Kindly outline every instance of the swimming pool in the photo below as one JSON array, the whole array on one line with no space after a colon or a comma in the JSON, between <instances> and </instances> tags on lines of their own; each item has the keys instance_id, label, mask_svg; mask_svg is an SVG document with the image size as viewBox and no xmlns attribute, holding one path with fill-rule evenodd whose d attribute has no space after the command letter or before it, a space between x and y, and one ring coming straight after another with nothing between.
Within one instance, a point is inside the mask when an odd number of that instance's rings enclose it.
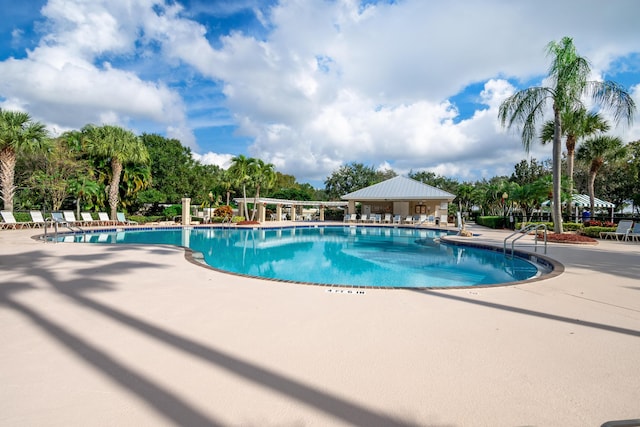
<instances>
[{"instance_id":1,"label":"swimming pool","mask_svg":"<svg viewBox=\"0 0 640 427\"><path fill-rule=\"evenodd\" d=\"M309 227L236 229L224 228L181 228L156 230L150 229L142 230L132 229L65 236L58 240L81 242L129 244L164 244L185 246L202 255L203 260L213 268L233 273L275 280L316 284L364 287L421 288L444 288L501 284L531 279L540 273L533 263L518 257L505 257L501 252L440 242L440 237L448 233L443 231L408 228L338 226L311 226Z\"/></svg>"}]
</instances>

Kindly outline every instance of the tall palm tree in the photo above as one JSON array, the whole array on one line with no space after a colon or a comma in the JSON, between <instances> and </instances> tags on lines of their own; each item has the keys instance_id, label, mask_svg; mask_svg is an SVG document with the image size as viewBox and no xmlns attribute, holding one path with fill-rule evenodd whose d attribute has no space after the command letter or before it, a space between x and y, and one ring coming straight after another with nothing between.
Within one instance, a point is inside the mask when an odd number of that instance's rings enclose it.
<instances>
[{"instance_id":1,"label":"tall palm tree","mask_svg":"<svg viewBox=\"0 0 640 427\"><path fill-rule=\"evenodd\" d=\"M119 187L124 164L132 163L137 164L147 164L149 161L149 154L142 140L130 131L124 129L118 126L106 125L99 127L88 125L83 128L84 144L88 152L95 156L103 158L109 161L111 168L111 177L108 188L109 195L108 197L111 219L116 221L119 199Z\"/></svg>"},{"instance_id":2,"label":"tall palm tree","mask_svg":"<svg viewBox=\"0 0 640 427\"><path fill-rule=\"evenodd\" d=\"M550 86L533 87L522 90L507 98L500 106L498 116L502 126L509 128L516 124L522 126L522 140L525 150L529 151L530 146L536 135L536 124L543 117L547 103L552 102L554 125L552 152L553 195L552 212L554 223L554 232L559 233L563 232L561 213L561 137L563 133L562 113L569 111L574 111L583 107L582 97L587 96L603 107L611 109L615 122L625 118L628 123L632 122L635 104L628 92L615 82L587 81L591 71L589 62L578 54L571 38L565 37L559 42L551 41L547 47L547 54L554 57L549 70Z\"/></svg>"},{"instance_id":3,"label":"tall palm tree","mask_svg":"<svg viewBox=\"0 0 640 427\"><path fill-rule=\"evenodd\" d=\"M626 150L621 138L604 135L589 139L580 146L577 152L577 159L582 162L589 164L589 172L588 189L590 200L590 204L591 212L594 212L595 202L595 191L594 186L596 177L599 170L605 163L622 159L626 156Z\"/></svg>"},{"instance_id":4,"label":"tall palm tree","mask_svg":"<svg viewBox=\"0 0 640 427\"><path fill-rule=\"evenodd\" d=\"M13 212L13 199L16 189L14 184L17 155L26 152L46 151L50 146L50 142L45 125L39 122L34 122L28 113L5 110L0 110L0 179L1 183L0 187L1 197L4 202L4 210Z\"/></svg>"},{"instance_id":5,"label":"tall palm tree","mask_svg":"<svg viewBox=\"0 0 640 427\"><path fill-rule=\"evenodd\" d=\"M239 155L232 158L232 163L228 171L233 178L233 180L243 187L243 197L245 201L244 208L245 219L249 218L246 200L246 185L252 181L252 175L253 159L245 157L244 155Z\"/></svg>"},{"instance_id":6,"label":"tall palm tree","mask_svg":"<svg viewBox=\"0 0 640 427\"><path fill-rule=\"evenodd\" d=\"M254 207L251 220L255 219L256 208L260 194L261 188L269 189L273 186L276 177L274 164L266 163L260 159L254 159L253 164L253 181L256 186L256 193L254 199Z\"/></svg>"},{"instance_id":7,"label":"tall palm tree","mask_svg":"<svg viewBox=\"0 0 640 427\"><path fill-rule=\"evenodd\" d=\"M573 181L573 176L575 152L577 144L580 139L585 138L598 132L605 132L609 131L610 127L609 123L598 113L594 112L589 112L583 107L576 110L565 112L561 115L562 123L562 131L565 138L565 145L567 152L567 168L566 175ZM541 134L541 139L543 144L552 142L554 134L554 121L549 121L544 124ZM569 182L570 193L573 189L573 183Z\"/></svg>"}]
</instances>

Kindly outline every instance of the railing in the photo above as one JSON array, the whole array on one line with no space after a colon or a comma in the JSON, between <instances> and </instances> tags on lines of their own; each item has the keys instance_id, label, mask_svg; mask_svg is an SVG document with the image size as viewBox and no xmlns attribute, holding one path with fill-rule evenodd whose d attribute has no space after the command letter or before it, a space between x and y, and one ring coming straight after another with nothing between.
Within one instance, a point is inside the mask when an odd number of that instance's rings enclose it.
<instances>
[{"instance_id":1,"label":"railing","mask_svg":"<svg viewBox=\"0 0 640 427\"><path fill-rule=\"evenodd\" d=\"M504 239L503 248L503 252L506 256L507 248L507 241L513 237L519 234L521 234L515 238L511 242L511 256L515 255L514 254L515 242L529 234L533 230L535 234L534 241L534 252L537 252L538 234L538 229L543 229L544 245L544 253L547 254L547 228L546 224L530 224L525 226L511 234Z\"/></svg>"},{"instance_id":2,"label":"railing","mask_svg":"<svg viewBox=\"0 0 640 427\"><path fill-rule=\"evenodd\" d=\"M86 234L87 231L78 226L72 226L67 222L63 221L59 221L52 219L47 219L44 224L44 242L48 241L47 234L48 236L47 229L47 224L51 224L54 230L53 237L53 241L57 243L58 235L58 230L59 224L67 228L71 231L75 233L79 233Z\"/></svg>"}]
</instances>

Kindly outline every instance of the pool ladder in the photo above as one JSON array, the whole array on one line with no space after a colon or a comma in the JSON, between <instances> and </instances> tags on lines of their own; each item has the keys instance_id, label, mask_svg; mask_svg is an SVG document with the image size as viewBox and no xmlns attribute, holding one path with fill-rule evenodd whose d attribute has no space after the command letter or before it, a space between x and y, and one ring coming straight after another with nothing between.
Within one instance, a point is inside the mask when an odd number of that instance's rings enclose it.
<instances>
[{"instance_id":1,"label":"pool ladder","mask_svg":"<svg viewBox=\"0 0 640 427\"><path fill-rule=\"evenodd\" d=\"M58 228L60 224L65 227L71 231L75 234L86 234L87 231L78 226L73 226L66 222L53 220L54 219L50 219L45 221L44 228L44 235L43 237L45 242L48 241L47 238L48 233L47 232L47 224L50 223L52 228L53 228L53 232L54 242L57 242L58 234Z\"/></svg>"},{"instance_id":2,"label":"pool ladder","mask_svg":"<svg viewBox=\"0 0 640 427\"><path fill-rule=\"evenodd\" d=\"M519 234L520 235L511 240L511 255L513 258L514 252L515 242L523 237L527 236L531 231L535 231L534 246L534 252L537 252L538 236L538 230L543 228L544 246L544 254L548 253L547 252L547 226L544 224L530 224L525 226L511 234L504 239L503 248L503 252L506 256L507 250L507 241L513 237Z\"/></svg>"}]
</instances>

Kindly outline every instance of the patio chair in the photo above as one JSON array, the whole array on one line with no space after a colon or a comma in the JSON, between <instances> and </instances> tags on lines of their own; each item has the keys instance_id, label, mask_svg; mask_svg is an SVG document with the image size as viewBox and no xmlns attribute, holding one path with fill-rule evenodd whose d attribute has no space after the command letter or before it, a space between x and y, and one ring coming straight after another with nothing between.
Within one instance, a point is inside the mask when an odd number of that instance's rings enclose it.
<instances>
[{"instance_id":1,"label":"patio chair","mask_svg":"<svg viewBox=\"0 0 640 427\"><path fill-rule=\"evenodd\" d=\"M627 235L627 240L636 241L640 241L640 222L635 222L633 228L632 227Z\"/></svg>"},{"instance_id":2,"label":"patio chair","mask_svg":"<svg viewBox=\"0 0 640 427\"><path fill-rule=\"evenodd\" d=\"M100 223L100 225L114 225L118 222L117 221L111 220L106 212L99 212L98 215L98 220Z\"/></svg>"},{"instance_id":3,"label":"patio chair","mask_svg":"<svg viewBox=\"0 0 640 427\"><path fill-rule=\"evenodd\" d=\"M122 212L118 212L117 215L117 217L118 223L122 223L128 225L138 225L138 222L126 219L125 216L126 215Z\"/></svg>"},{"instance_id":4,"label":"patio chair","mask_svg":"<svg viewBox=\"0 0 640 427\"><path fill-rule=\"evenodd\" d=\"M73 211L63 211L63 216L65 220L69 225L76 226L82 225L82 222L77 220Z\"/></svg>"},{"instance_id":5,"label":"patio chair","mask_svg":"<svg viewBox=\"0 0 640 427\"><path fill-rule=\"evenodd\" d=\"M45 226L46 222L41 211L30 211L30 215L32 220L31 223L34 228L41 228Z\"/></svg>"},{"instance_id":6,"label":"patio chair","mask_svg":"<svg viewBox=\"0 0 640 427\"><path fill-rule=\"evenodd\" d=\"M12 212L6 211L1 211L0 214L4 222L1 224L3 229L10 229L25 228L30 228L30 223L26 222L17 222Z\"/></svg>"},{"instance_id":7,"label":"patio chair","mask_svg":"<svg viewBox=\"0 0 640 427\"><path fill-rule=\"evenodd\" d=\"M60 225L68 225L67 221L66 221L62 212L52 212L51 215L52 221Z\"/></svg>"},{"instance_id":8,"label":"patio chair","mask_svg":"<svg viewBox=\"0 0 640 427\"><path fill-rule=\"evenodd\" d=\"M94 220L90 212L81 212L81 214L83 225L88 226L96 225L99 221Z\"/></svg>"},{"instance_id":9,"label":"patio chair","mask_svg":"<svg viewBox=\"0 0 640 427\"><path fill-rule=\"evenodd\" d=\"M621 220L618 224L616 230L611 232L600 232L599 235L601 239L605 239L609 238L619 240L622 238L622 240L627 240L628 235L633 225L633 220Z\"/></svg>"}]
</instances>

